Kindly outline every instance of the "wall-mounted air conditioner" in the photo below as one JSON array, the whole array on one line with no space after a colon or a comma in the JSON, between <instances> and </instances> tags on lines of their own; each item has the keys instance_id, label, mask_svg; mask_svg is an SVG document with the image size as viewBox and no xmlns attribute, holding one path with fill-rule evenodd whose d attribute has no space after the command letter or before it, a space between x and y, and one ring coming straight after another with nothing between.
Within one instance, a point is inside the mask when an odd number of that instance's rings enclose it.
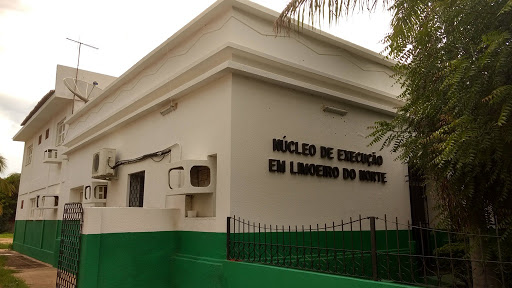
<instances>
[{"instance_id":1,"label":"wall-mounted air conditioner","mask_svg":"<svg viewBox=\"0 0 512 288\"><path fill-rule=\"evenodd\" d=\"M216 185L216 166L214 160L208 159L210 160L185 160L174 162L170 165L168 173L168 185L169 189L167 195L186 195L201 194L214 193Z\"/></svg>"},{"instance_id":2,"label":"wall-mounted air conditioner","mask_svg":"<svg viewBox=\"0 0 512 288\"><path fill-rule=\"evenodd\" d=\"M115 165L116 149L102 148L97 152L93 154L92 163L92 178L106 180L110 180L115 178L115 171L111 168Z\"/></svg>"},{"instance_id":3,"label":"wall-mounted air conditioner","mask_svg":"<svg viewBox=\"0 0 512 288\"><path fill-rule=\"evenodd\" d=\"M105 206L107 200L108 184L106 181L102 182L98 181L99 182L92 182L88 185L84 186L82 195L83 195L82 203L87 204L95 204L92 206L98 206L100 207Z\"/></svg>"},{"instance_id":4,"label":"wall-mounted air conditioner","mask_svg":"<svg viewBox=\"0 0 512 288\"><path fill-rule=\"evenodd\" d=\"M62 162L62 158L58 149L53 148L49 148L44 151L43 163L48 163L55 164L60 163Z\"/></svg>"}]
</instances>

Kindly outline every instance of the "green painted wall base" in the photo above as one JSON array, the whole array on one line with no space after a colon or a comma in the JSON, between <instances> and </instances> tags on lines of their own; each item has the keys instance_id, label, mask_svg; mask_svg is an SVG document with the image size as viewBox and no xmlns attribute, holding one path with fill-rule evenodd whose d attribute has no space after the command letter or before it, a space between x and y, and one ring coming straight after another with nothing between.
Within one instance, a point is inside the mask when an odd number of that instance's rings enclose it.
<instances>
[{"instance_id":1,"label":"green painted wall base","mask_svg":"<svg viewBox=\"0 0 512 288\"><path fill-rule=\"evenodd\" d=\"M226 233L189 232L183 231L165 232L122 233L82 235L81 258L78 283L80 288L105 287L210 287L215 288L264 287L269 288L280 287L407 287L383 282L376 282L354 278L282 268L273 266L229 261L225 260L226 246Z\"/></svg>"},{"instance_id":2,"label":"green painted wall base","mask_svg":"<svg viewBox=\"0 0 512 288\"><path fill-rule=\"evenodd\" d=\"M57 220L17 220L15 223L15 229L13 243L13 250L47 263L57 267L60 241L60 237L61 221Z\"/></svg>"},{"instance_id":3,"label":"green painted wall base","mask_svg":"<svg viewBox=\"0 0 512 288\"><path fill-rule=\"evenodd\" d=\"M338 288L349 287L407 287L383 282L376 282L354 278L298 270L258 264L229 261L225 260L226 254L226 233L191 232L187 231L163 231L161 232L119 233L82 235L78 284L78 288L115 287L174 287L178 288L199 287L225 288L254 287L276 288L287 287L334 287ZM57 267L59 250L61 221L28 221L16 221L13 248L17 251ZM401 241L406 238L400 237Z\"/></svg>"},{"instance_id":4,"label":"green painted wall base","mask_svg":"<svg viewBox=\"0 0 512 288\"><path fill-rule=\"evenodd\" d=\"M311 287L334 288L379 288L402 287L412 287L393 283L379 282L349 277L304 271L257 264L225 261L223 266L226 277L226 285L223 287L236 288L234 287L255 288L265 287L267 288L296 287ZM189 287L200 287L198 286L186 286Z\"/></svg>"}]
</instances>

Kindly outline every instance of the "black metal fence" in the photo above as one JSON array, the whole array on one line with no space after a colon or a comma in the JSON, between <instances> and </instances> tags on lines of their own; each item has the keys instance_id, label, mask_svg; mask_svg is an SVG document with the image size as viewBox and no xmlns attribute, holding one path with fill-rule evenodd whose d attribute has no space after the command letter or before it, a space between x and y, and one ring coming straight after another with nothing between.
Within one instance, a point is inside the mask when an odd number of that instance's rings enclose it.
<instances>
[{"instance_id":1,"label":"black metal fence","mask_svg":"<svg viewBox=\"0 0 512 288\"><path fill-rule=\"evenodd\" d=\"M311 226L282 226L261 224L234 217L227 217L227 260L259 263L304 270L364 278L379 281L388 281L430 287L512 287L512 244L505 245L498 229L494 229L494 235L473 234L428 228L421 225L401 224L396 218L392 220L385 218L359 216L358 219Z\"/></svg>"},{"instance_id":2,"label":"black metal fence","mask_svg":"<svg viewBox=\"0 0 512 288\"><path fill-rule=\"evenodd\" d=\"M64 205L63 218L61 229L61 237L57 271L56 288L72 288L77 287L78 281L79 262L80 256L80 240L83 221L83 208L81 203L67 203Z\"/></svg>"}]
</instances>

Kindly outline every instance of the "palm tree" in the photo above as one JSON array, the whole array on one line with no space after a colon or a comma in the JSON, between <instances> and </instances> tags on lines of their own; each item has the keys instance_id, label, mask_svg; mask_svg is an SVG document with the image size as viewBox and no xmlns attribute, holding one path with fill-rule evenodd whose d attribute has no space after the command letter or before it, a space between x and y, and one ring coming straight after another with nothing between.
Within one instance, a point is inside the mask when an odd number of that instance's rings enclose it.
<instances>
[{"instance_id":1,"label":"palm tree","mask_svg":"<svg viewBox=\"0 0 512 288\"><path fill-rule=\"evenodd\" d=\"M7 167L6 163L6 159L2 156L0 154L0 173L2 173Z\"/></svg>"},{"instance_id":2,"label":"palm tree","mask_svg":"<svg viewBox=\"0 0 512 288\"><path fill-rule=\"evenodd\" d=\"M336 0L332 1L324 0L291 0L274 23L276 32L284 31L287 32L292 28L292 23L298 26L309 23L313 24L316 23L321 24L322 21L327 18L330 24L339 20L342 16L346 16L355 11L368 11L372 12L376 10L377 4L381 3L385 7L390 7L390 0ZM295 17L298 21L294 21Z\"/></svg>"},{"instance_id":3,"label":"palm tree","mask_svg":"<svg viewBox=\"0 0 512 288\"><path fill-rule=\"evenodd\" d=\"M9 177L5 178L6 179L0 177L0 195L3 194L8 195L6 196L11 196L13 192L14 192L16 188L13 184L15 179L10 176L14 175L15 174L11 174ZM7 167L6 159L2 156L0 154L0 173L4 172ZM3 208L1 204L0 205L0 216L3 212ZM19 176L18 179L19 181Z\"/></svg>"},{"instance_id":4,"label":"palm tree","mask_svg":"<svg viewBox=\"0 0 512 288\"><path fill-rule=\"evenodd\" d=\"M459 223L458 227L470 232L471 262L474 287L490 287L491 279L496 279L493 269L486 269L482 262L474 259L485 259L487 247L477 235L489 227L489 214L500 216L502 228L508 231L503 235L512 235L512 215L510 208L512 189L510 182L512 163L510 159L512 104L511 90L512 85L510 60L512 56L512 0L481 1L355 0L291 0L275 22L275 32L288 32L296 26L299 31L304 22L314 24L327 19L330 24L355 11L367 10L374 11L377 3L389 8L392 14L391 31L384 39L389 57L397 61L395 77L404 89L400 97L404 100L404 106L398 109L393 121L379 121L370 135L373 140L371 144L383 143L399 154L397 158L422 171L436 188L429 191L438 201L440 216L453 218L444 223Z\"/></svg>"}]
</instances>

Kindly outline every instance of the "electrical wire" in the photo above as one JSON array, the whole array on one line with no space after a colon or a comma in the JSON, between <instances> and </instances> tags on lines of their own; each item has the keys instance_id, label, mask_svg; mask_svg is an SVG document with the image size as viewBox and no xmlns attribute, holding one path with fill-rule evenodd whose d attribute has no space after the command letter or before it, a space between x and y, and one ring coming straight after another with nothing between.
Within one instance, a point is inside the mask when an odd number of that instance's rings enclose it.
<instances>
[{"instance_id":1,"label":"electrical wire","mask_svg":"<svg viewBox=\"0 0 512 288\"><path fill-rule=\"evenodd\" d=\"M136 158L124 160L120 160L116 162L113 166L108 166L112 169L114 169L118 167L123 165L130 164L138 162L143 161L149 158L155 162L161 162L165 157L167 155L171 153L171 148L166 148L166 149L155 152L149 153ZM161 159L157 160L153 159L153 157L162 157Z\"/></svg>"}]
</instances>

